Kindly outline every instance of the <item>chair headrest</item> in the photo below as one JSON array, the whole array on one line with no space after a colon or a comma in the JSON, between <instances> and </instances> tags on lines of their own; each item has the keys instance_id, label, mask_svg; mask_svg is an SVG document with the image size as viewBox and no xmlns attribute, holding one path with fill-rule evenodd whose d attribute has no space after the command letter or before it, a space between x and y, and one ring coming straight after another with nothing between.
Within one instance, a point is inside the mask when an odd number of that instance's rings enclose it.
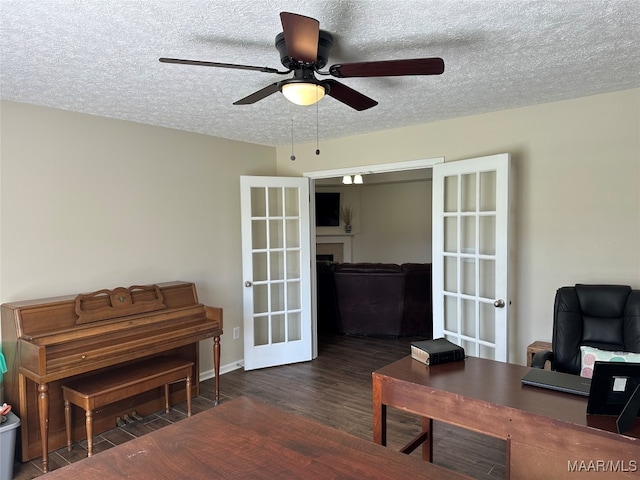
<instances>
[{"instance_id":1,"label":"chair headrest","mask_svg":"<svg viewBox=\"0 0 640 480\"><path fill-rule=\"evenodd\" d=\"M620 285L597 285L575 284L577 294L583 314L594 317L612 317L619 318L623 315L628 295L632 290L630 286Z\"/></svg>"}]
</instances>

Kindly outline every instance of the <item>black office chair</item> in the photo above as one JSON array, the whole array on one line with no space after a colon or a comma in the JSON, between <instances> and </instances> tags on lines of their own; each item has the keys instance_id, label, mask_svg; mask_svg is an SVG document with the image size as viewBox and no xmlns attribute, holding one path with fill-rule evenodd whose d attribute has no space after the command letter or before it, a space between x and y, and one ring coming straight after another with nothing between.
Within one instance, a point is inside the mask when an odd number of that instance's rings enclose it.
<instances>
[{"instance_id":1,"label":"black office chair","mask_svg":"<svg viewBox=\"0 0 640 480\"><path fill-rule=\"evenodd\" d=\"M561 287L556 293L554 308L554 316L552 350L536 352L532 360L532 367L544 368L546 361L550 361L552 370L579 375L581 368L581 346L589 346L602 350L640 353L640 290L632 290L630 286L616 285L590 285L578 284L572 287Z\"/></svg>"}]
</instances>

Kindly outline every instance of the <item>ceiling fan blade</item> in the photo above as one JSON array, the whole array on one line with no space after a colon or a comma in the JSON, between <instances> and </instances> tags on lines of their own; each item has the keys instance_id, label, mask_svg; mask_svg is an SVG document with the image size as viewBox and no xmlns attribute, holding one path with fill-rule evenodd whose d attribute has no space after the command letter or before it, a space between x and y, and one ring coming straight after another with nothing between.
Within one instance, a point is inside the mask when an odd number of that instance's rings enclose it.
<instances>
[{"instance_id":1,"label":"ceiling fan blade","mask_svg":"<svg viewBox=\"0 0 640 480\"><path fill-rule=\"evenodd\" d=\"M304 63L315 63L317 59L319 34L319 21L313 18L286 12L281 12L280 15L287 49L289 57Z\"/></svg>"},{"instance_id":2,"label":"ceiling fan blade","mask_svg":"<svg viewBox=\"0 0 640 480\"><path fill-rule=\"evenodd\" d=\"M241 99L233 103L233 105L246 105L256 103L256 102L265 98L270 95L279 91L279 82L276 82Z\"/></svg>"},{"instance_id":3,"label":"ceiling fan blade","mask_svg":"<svg viewBox=\"0 0 640 480\"><path fill-rule=\"evenodd\" d=\"M329 70L330 74L338 78L359 77L402 76L411 75L438 75L444 73L444 61L440 58L433 58L407 59L401 60L379 61L340 64L332 65Z\"/></svg>"},{"instance_id":4,"label":"ceiling fan blade","mask_svg":"<svg viewBox=\"0 0 640 480\"><path fill-rule=\"evenodd\" d=\"M328 95L353 108L359 111L365 110L375 106L379 103L378 102L343 84L334 80L326 80L321 83L328 85L329 87Z\"/></svg>"},{"instance_id":5,"label":"ceiling fan blade","mask_svg":"<svg viewBox=\"0 0 640 480\"><path fill-rule=\"evenodd\" d=\"M262 67L245 65L224 63L203 61L171 58L165 58L163 57L158 60L163 63L168 63L189 65L200 66L217 67L235 69L250 70L268 73L272 73L285 74L291 71L280 71L276 69L268 67Z\"/></svg>"}]
</instances>

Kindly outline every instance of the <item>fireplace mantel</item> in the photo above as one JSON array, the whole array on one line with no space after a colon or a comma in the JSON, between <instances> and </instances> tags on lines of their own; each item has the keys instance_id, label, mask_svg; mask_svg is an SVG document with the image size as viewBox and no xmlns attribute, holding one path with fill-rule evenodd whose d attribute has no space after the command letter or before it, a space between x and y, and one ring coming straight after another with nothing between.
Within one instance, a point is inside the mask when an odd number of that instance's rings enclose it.
<instances>
[{"instance_id":1,"label":"fireplace mantel","mask_svg":"<svg viewBox=\"0 0 640 480\"><path fill-rule=\"evenodd\" d=\"M353 234L334 234L328 235L324 234L316 236L316 253L323 253L327 252L333 248L339 248L342 255L342 259L334 259L341 263L352 263L352 238Z\"/></svg>"}]
</instances>

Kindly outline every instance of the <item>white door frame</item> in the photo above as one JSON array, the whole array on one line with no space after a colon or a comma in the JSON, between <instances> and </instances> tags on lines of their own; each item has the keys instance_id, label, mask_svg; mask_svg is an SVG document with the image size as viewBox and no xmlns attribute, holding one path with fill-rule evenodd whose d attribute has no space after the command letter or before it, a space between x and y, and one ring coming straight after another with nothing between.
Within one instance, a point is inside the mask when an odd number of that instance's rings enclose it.
<instances>
[{"instance_id":1,"label":"white door frame","mask_svg":"<svg viewBox=\"0 0 640 480\"><path fill-rule=\"evenodd\" d=\"M309 185L310 203L310 230L311 282L312 334L313 338L312 351L312 358L316 358L318 354L317 335L317 305L316 262L312 260L316 258L316 246L315 207L315 180L329 178L341 177L345 175L385 173L423 169L432 167L445 161L445 157L433 157L433 158L369 165L348 167L337 169L305 172L301 175L310 179Z\"/></svg>"}]
</instances>

